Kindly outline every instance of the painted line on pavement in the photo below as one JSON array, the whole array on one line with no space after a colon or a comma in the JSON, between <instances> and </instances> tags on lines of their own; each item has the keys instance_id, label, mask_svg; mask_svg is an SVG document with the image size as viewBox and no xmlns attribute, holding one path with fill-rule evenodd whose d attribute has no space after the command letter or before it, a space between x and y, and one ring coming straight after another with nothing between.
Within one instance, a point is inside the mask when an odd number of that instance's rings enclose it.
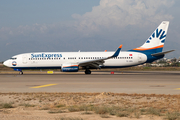
<instances>
[{"instance_id":1,"label":"painted line on pavement","mask_svg":"<svg viewBox=\"0 0 180 120\"><path fill-rule=\"evenodd\" d=\"M47 87L55 85L58 85L56 84L48 84L44 85L32 87L29 88L38 88Z\"/></svg>"}]
</instances>

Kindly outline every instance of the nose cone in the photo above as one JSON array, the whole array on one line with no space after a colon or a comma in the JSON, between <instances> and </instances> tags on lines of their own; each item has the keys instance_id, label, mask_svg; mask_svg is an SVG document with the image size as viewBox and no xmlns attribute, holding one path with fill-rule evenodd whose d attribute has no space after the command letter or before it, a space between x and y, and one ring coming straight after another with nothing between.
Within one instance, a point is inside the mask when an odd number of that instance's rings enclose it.
<instances>
[{"instance_id":1,"label":"nose cone","mask_svg":"<svg viewBox=\"0 0 180 120\"><path fill-rule=\"evenodd\" d=\"M3 65L8 66L9 66L9 61L7 59L4 63L3 61Z\"/></svg>"}]
</instances>

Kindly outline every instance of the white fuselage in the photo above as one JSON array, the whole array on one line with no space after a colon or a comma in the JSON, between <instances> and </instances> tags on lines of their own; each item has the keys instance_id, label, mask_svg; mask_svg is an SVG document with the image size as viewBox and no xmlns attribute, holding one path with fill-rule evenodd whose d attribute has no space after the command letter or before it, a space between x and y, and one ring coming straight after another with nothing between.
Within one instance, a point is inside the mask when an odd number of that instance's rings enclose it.
<instances>
[{"instance_id":1,"label":"white fuselage","mask_svg":"<svg viewBox=\"0 0 180 120\"><path fill-rule=\"evenodd\" d=\"M10 59L4 62L4 66L5 65L12 68L19 68L19 69L23 68L27 69L27 68L31 69L32 68L41 68L39 69L46 68L61 68L62 65L68 63L74 64L78 64L79 62L91 60L104 58L112 55L115 52L39 52L37 53L27 53L21 54L14 56ZM102 68L116 68L133 66L141 64L146 62L147 61L147 57L145 54L138 52L131 52L121 51L117 57L105 60L103 64L99 66Z\"/></svg>"}]
</instances>

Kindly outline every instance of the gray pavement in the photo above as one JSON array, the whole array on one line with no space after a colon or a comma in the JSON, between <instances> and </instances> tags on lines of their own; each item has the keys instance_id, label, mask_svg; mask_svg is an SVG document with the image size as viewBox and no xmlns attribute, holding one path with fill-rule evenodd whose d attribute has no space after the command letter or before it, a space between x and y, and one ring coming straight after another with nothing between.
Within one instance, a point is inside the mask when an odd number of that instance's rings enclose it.
<instances>
[{"instance_id":1,"label":"gray pavement","mask_svg":"<svg viewBox=\"0 0 180 120\"><path fill-rule=\"evenodd\" d=\"M78 72L78 74L70 73L64 73L48 75L49 74L34 74L14 75L6 74L0 75L0 92L4 93L13 92L107 92L124 93L157 94L180 94L180 81L180 73L179 71L169 72L168 71L162 72L158 71L148 72L136 72L130 71L128 72L117 72L113 75L110 74L110 72L94 72L90 75L84 75L84 72ZM46 85L44 86L41 85Z\"/></svg>"}]
</instances>

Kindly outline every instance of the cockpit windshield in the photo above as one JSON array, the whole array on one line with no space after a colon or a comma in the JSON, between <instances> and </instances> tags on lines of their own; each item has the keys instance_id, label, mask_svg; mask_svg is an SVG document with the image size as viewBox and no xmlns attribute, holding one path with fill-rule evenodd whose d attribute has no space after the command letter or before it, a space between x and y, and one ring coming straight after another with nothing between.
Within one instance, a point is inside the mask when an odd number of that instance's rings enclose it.
<instances>
[{"instance_id":1,"label":"cockpit windshield","mask_svg":"<svg viewBox=\"0 0 180 120\"><path fill-rule=\"evenodd\" d=\"M9 58L12 60L16 60L18 58Z\"/></svg>"}]
</instances>

